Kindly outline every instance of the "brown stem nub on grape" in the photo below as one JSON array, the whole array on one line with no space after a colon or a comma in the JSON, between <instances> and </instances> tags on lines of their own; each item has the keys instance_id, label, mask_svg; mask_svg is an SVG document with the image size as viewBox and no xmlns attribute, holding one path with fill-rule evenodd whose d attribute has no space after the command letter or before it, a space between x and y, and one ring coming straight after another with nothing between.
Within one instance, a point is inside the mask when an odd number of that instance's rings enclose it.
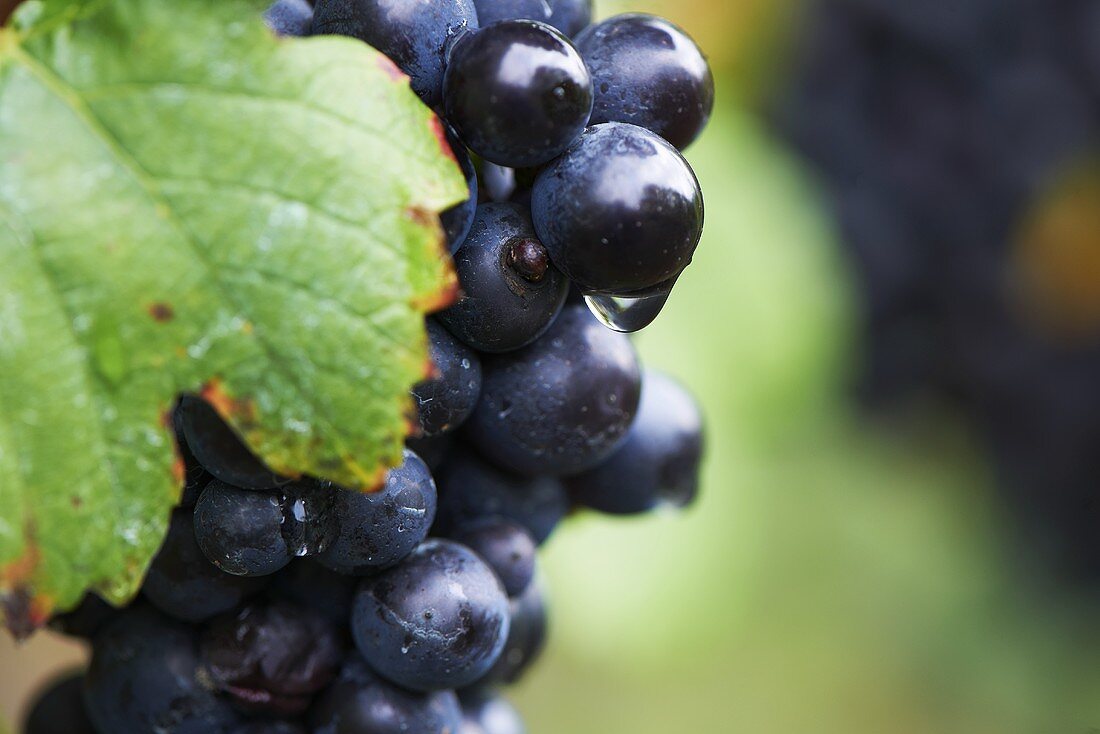
<instances>
[{"instance_id":1,"label":"brown stem nub on grape","mask_svg":"<svg viewBox=\"0 0 1100 734\"><path fill-rule=\"evenodd\" d=\"M545 276L549 265L548 253L541 243L532 239L523 238L517 240L510 244L506 254L506 264L527 281L535 283L541 282Z\"/></svg>"}]
</instances>

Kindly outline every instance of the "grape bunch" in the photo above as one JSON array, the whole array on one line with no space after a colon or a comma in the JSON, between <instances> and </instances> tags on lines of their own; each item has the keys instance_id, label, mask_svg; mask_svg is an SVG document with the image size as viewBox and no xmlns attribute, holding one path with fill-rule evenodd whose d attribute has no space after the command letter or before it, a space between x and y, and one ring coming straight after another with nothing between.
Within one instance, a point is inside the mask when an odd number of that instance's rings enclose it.
<instances>
[{"instance_id":1,"label":"grape bunch","mask_svg":"<svg viewBox=\"0 0 1100 734\"><path fill-rule=\"evenodd\" d=\"M583 508L621 516L690 504L696 495L703 440L701 410L681 385L663 375L643 369L627 334L653 321L698 244L704 215L698 181L679 151L701 132L713 105L713 80L700 50L680 29L657 17L625 14L591 26L588 0L316 0L279 0L264 16L272 30L285 35L345 34L379 47L409 76L412 89L446 121L446 137L468 181L469 198L441 215L442 228L460 280L461 298L425 323L434 373L410 391L417 424L402 457L377 490L363 494L310 476L282 477L257 458L203 397L184 394L173 411L173 426L185 471L185 487L137 601L118 611L90 593L78 608L53 619L54 629L91 641L90 667L52 686L31 713L24 731L114 734L518 734L525 726L499 689L518 680L541 653L547 633L547 593L536 554L567 514Z\"/></svg>"},{"instance_id":2,"label":"grape bunch","mask_svg":"<svg viewBox=\"0 0 1100 734\"><path fill-rule=\"evenodd\" d=\"M1100 315L1100 169L1095 165L1100 138L1100 5L1093 0L819 0L810 13L791 82L779 99L777 118L783 130L822 175L853 263L864 307L864 398L887 409L914 395L936 395L969 417L989 448L1005 498L1028 542L1015 544L1042 575L1075 584L1100 582Z\"/></svg>"}]
</instances>

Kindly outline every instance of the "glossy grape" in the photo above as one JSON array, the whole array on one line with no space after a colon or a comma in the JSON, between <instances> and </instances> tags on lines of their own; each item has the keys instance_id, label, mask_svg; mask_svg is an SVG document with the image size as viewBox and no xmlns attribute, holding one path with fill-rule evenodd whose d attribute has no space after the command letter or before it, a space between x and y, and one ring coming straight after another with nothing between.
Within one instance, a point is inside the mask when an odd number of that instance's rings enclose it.
<instances>
[{"instance_id":1,"label":"glossy grape","mask_svg":"<svg viewBox=\"0 0 1100 734\"><path fill-rule=\"evenodd\" d=\"M663 374L647 371L644 376L640 404L637 416L623 444L600 465L565 482L575 502L605 512L617 514L641 513L665 503L677 506L688 505L694 498L697 490L703 445L702 415L696 402L684 388Z\"/></svg>"},{"instance_id":2,"label":"glossy grape","mask_svg":"<svg viewBox=\"0 0 1100 734\"><path fill-rule=\"evenodd\" d=\"M428 540L398 566L363 581L353 607L352 628L357 647L370 666L382 676L406 688L424 691L450 689L467 685L481 678L496 661L505 643L509 628L508 601L499 581L482 559L465 547L447 540Z\"/></svg>"},{"instance_id":3,"label":"glossy grape","mask_svg":"<svg viewBox=\"0 0 1100 734\"><path fill-rule=\"evenodd\" d=\"M481 366L479 357L474 351L457 340L442 326L430 319L426 323L429 341L430 357L437 372L437 376L417 384L411 392L416 401L419 425L422 437L432 437L452 431L461 425L473 411L480 393L481 383Z\"/></svg>"},{"instance_id":4,"label":"glossy grape","mask_svg":"<svg viewBox=\"0 0 1100 734\"><path fill-rule=\"evenodd\" d=\"M486 458L504 468L526 475L546 474L561 475L583 471L601 461L621 442L634 417L639 398L640 374L636 354L627 336L605 329L584 307L572 306L565 308L553 326L541 340L521 351L485 359L481 401L467 425L466 435Z\"/></svg>"},{"instance_id":5,"label":"glossy grape","mask_svg":"<svg viewBox=\"0 0 1100 734\"><path fill-rule=\"evenodd\" d=\"M261 576L271 574L286 566L292 556L282 535L283 508L278 495L239 489L215 480L204 491L195 509L196 539L208 560L224 572L239 576Z\"/></svg>"},{"instance_id":6,"label":"glossy grape","mask_svg":"<svg viewBox=\"0 0 1100 734\"><path fill-rule=\"evenodd\" d=\"M333 516L338 525L333 542L316 559L324 565L343 574L362 575L392 566L408 555L427 534L434 520L437 505L436 488L428 468L418 456L406 449L402 465L388 472L383 486L375 492L367 493L334 488Z\"/></svg>"},{"instance_id":7,"label":"glossy grape","mask_svg":"<svg viewBox=\"0 0 1100 734\"><path fill-rule=\"evenodd\" d=\"M591 123L624 122L647 128L681 150L695 140L708 121L714 104L714 80L708 63L695 42L681 29L664 19L646 14L625 14L610 18L587 28L576 37L576 45L591 72L595 93Z\"/></svg>"},{"instance_id":8,"label":"glossy grape","mask_svg":"<svg viewBox=\"0 0 1100 734\"><path fill-rule=\"evenodd\" d=\"M623 123L605 123L591 127L567 152L540 172L533 189L532 214L535 228L553 263L584 291L628 296L662 284L677 276L690 262L701 235L703 223L703 202L699 185L689 165L677 151L659 136L640 127Z\"/></svg>"},{"instance_id":9,"label":"glossy grape","mask_svg":"<svg viewBox=\"0 0 1100 734\"><path fill-rule=\"evenodd\" d=\"M448 45L465 32L477 27L477 16L472 0L358 0L316 0L312 33L345 35L360 39L386 54L410 79L412 88L427 105L436 107L442 99L442 85Z\"/></svg>"},{"instance_id":10,"label":"glossy grape","mask_svg":"<svg viewBox=\"0 0 1100 734\"><path fill-rule=\"evenodd\" d=\"M478 351L497 353L511 351L531 343L545 332L560 311L568 291L568 281L550 262L546 250L538 240L526 208L514 203L492 203L479 206L473 226L463 245L455 255L455 264L463 294L456 304L437 315L438 320L457 338Z\"/></svg>"},{"instance_id":11,"label":"glossy grape","mask_svg":"<svg viewBox=\"0 0 1100 734\"><path fill-rule=\"evenodd\" d=\"M584 129L591 113L593 96L591 79L581 57L568 39L552 27L534 21L512 20L492 24L459 38L452 49L444 80L444 104L446 116L467 146L484 159L503 166L518 167L539 165L559 155Z\"/></svg>"}]
</instances>

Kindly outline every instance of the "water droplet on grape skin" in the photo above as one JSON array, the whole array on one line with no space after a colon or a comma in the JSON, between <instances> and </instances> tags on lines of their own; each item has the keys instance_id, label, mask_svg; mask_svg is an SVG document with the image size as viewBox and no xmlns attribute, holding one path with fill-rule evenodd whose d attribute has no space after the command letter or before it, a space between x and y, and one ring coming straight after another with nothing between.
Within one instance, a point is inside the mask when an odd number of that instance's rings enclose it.
<instances>
[{"instance_id":1,"label":"water droplet on grape skin","mask_svg":"<svg viewBox=\"0 0 1100 734\"><path fill-rule=\"evenodd\" d=\"M623 333L632 333L642 330L657 318L667 301L671 292L671 286L668 290L640 297L629 297L600 294L585 294L584 299L590 311L599 321L612 330Z\"/></svg>"}]
</instances>

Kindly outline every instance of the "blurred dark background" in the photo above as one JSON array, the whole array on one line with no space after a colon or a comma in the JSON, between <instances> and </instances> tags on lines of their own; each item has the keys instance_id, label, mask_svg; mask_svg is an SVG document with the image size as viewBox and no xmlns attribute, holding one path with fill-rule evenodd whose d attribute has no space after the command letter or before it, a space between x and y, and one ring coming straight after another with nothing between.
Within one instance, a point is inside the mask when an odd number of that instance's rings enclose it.
<instances>
[{"instance_id":1,"label":"blurred dark background","mask_svg":"<svg viewBox=\"0 0 1100 734\"><path fill-rule=\"evenodd\" d=\"M513 696L537 734L712 732L907 734L1086 734L1100 724L1100 303L1100 0L632 0L597 3L602 16L628 9L662 13L687 28L710 55L719 79L719 105L708 133L687 152L705 188L709 219L703 245L661 318L636 340L645 359L692 385L709 413L710 450L701 501L687 512L631 521L578 516L549 543L544 564L553 594L551 642L543 661ZM0 707L11 719L43 670L79 658L80 651L42 635L22 650L0 649Z\"/></svg>"}]
</instances>

